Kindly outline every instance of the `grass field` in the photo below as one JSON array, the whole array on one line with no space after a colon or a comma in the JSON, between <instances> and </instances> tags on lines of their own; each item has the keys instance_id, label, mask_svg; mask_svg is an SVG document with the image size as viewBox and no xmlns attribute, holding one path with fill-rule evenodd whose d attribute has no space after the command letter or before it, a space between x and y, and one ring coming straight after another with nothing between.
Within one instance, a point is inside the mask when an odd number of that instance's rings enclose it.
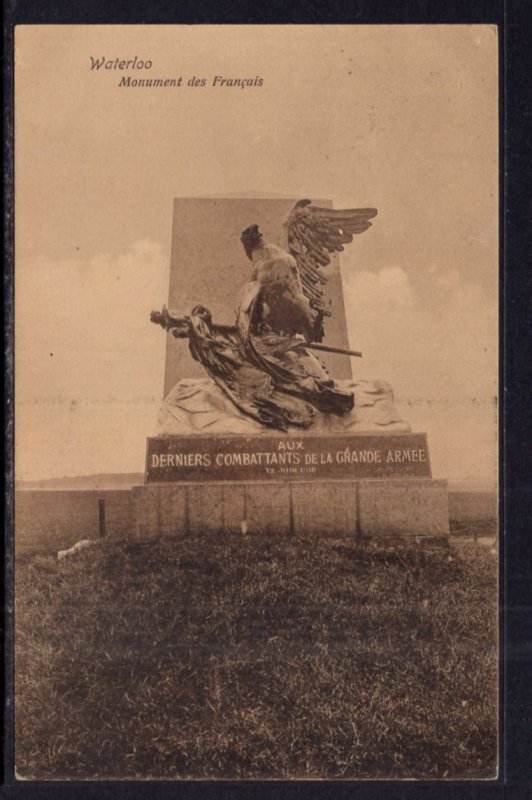
<instances>
[{"instance_id":1,"label":"grass field","mask_svg":"<svg viewBox=\"0 0 532 800\"><path fill-rule=\"evenodd\" d=\"M57 778L378 778L466 778L494 776L496 766L496 697L497 556L487 548L465 543L444 551L400 545L359 546L351 540L229 536L219 533L146 543L110 540L60 562L51 557L27 556L18 560L16 580L16 761L19 777Z\"/></svg>"}]
</instances>

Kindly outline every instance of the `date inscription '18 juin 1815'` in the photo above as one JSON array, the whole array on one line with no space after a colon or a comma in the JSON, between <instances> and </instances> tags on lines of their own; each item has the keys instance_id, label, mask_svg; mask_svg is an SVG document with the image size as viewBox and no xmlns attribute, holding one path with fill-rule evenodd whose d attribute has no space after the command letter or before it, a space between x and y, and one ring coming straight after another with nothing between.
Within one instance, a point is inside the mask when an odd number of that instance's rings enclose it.
<instances>
[{"instance_id":1,"label":"date inscription '18 juin 1815'","mask_svg":"<svg viewBox=\"0 0 532 800\"><path fill-rule=\"evenodd\" d=\"M176 437L158 437L148 439L146 474L146 483L200 481L291 479L307 479L311 476L329 479L431 477L426 434L405 433L393 435L313 436L230 436L213 438L198 436Z\"/></svg>"}]
</instances>

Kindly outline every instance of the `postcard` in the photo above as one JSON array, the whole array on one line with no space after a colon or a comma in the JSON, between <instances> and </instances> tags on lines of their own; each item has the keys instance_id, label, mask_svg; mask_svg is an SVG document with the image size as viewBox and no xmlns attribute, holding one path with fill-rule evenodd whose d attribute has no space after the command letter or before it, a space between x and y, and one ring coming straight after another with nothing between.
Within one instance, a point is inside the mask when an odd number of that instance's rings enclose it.
<instances>
[{"instance_id":1,"label":"postcard","mask_svg":"<svg viewBox=\"0 0 532 800\"><path fill-rule=\"evenodd\" d=\"M498 773L498 29L489 25L21 25L15 30L15 770L18 780L494 780Z\"/></svg>"}]
</instances>

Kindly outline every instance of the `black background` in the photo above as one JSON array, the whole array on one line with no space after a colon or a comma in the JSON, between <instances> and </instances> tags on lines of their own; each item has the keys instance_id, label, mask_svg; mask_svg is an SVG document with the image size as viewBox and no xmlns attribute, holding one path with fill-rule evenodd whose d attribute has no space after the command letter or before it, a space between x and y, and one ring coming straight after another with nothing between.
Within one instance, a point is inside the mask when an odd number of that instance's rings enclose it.
<instances>
[{"instance_id":1,"label":"black background","mask_svg":"<svg viewBox=\"0 0 532 800\"><path fill-rule=\"evenodd\" d=\"M11 608L12 480L12 349L12 97L13 27L17 24L95 24L244 23L365 24L490 23L499 25L501 110L500 174L501 178L501 524L501 774L497 782L425 783L417 782L330 783L326 782L216 783L16 783L12 777L10 613L7 614L6 689L9 704L5 713L4 782L0 790L1 797L55 798L184 798L193 800L236 799L361 798L512 798L532 795L532 690L532 605L531 601L532 527L532 439L528 416L532 401L530 370L532 362L532 285L530 175L530 150L532 111L531 27L530 23L532 0L337 0L331 3L314 0L227 2L220 0L148 0L143 2L108 0L7 0L4 5L4 123L6 132L4 154L6 253L4 318L6 335L6 398L4 406L7 415L6 478L6 610Z\"/></svg>"}]
</instances>

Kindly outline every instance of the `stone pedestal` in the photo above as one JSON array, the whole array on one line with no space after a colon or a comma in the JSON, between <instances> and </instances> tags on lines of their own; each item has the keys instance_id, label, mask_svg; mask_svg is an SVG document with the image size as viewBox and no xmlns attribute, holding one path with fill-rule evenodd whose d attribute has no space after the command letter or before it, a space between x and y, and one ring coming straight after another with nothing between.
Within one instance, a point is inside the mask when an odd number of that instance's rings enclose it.
<instances>
[{"instance_id":1,"label":"stone pedestal","mask_svg":"<svg viewBox=\"0 0 532 800\"><path fill-rule=\"evenodd\" d=\"M426 434L395 431L391 433L352 433L345 430L334 434L308 434L290 435L271 431L266 435L217 435L160 436L148 439L145 485L133 488L133 504L136 536L142 539L168 535L224 530L236 533L266 533L274 535L322 535L342 537L446 537L449 532L447 481L432 479Z\"/></svg>"},{"instance_id":2,"label":"stone pedestal","mask_svg":"<svg viewBox=\"0 0 532 800\"><path fill-rule=\"evenodd\" d=\"M422 537L446 537L449 532L447 481L427 478L396 480L329 481L325 480L300 481L242 482L152 484L133 488L133 500L135 535L140 539L224 530L235 533L309 536L322 535L337 537L401 537L407 539Z\"/></svg>"}]
</instances>

